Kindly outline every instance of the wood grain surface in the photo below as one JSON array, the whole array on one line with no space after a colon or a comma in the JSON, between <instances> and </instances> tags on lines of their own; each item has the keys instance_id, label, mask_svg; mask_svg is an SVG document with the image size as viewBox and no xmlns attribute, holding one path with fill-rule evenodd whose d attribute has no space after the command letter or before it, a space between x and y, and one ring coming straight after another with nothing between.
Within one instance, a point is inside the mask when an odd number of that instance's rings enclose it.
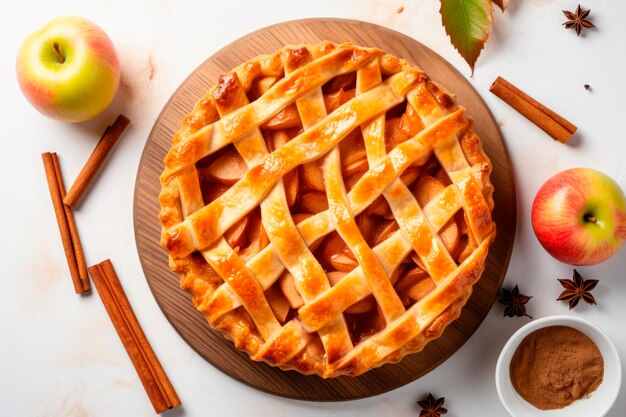
<instances>
[{"instance_id":1,"label":"wood grain surface","mask_svg":"<svg viewBox=\"0 0 626 417\"><path fill-rule=\"evenodd\" d=\"M155 298L166 317L185 341L210 363L228 375L257 389L281 396L314 401L355 399L379 394L397 388L422 376L441 364L464 344L479 326L495 301L507 269L514 241L516 218L515 185L510 161L499 129L484 101L463 76L442 58L412 38L381 26L358 21L338 19L308 19L282 23L262 29L245 36L225 47L209 58L186 79L172 96L157 119L148 139L141 159L136 180L134 206L134 224L137 247L144 273ZM355 378L343 377L327 380L314 376L305 376L293 371L283 371L263 363L254 362L217 332L210 328L203 315L195 310L188 294L179 288L179 276L169 270L167 253L159 246L161 226L158 219L159 207L157 198L160 190L159 176L174 133L180 126L183 118L214 83L219 75L261 53L270 53L287 44L316 43L322 40L337 42L351 42L363 46L376 47L416 64L457 96L458 101L475 121L475 128L493 165L492 181L495 188L495 203L494 218L499 232L487 259L485 272L459 318L448 327L440 338L428 344L423 351L406 357L399 364L388 364Z\"/></svg>"}]
</instances>

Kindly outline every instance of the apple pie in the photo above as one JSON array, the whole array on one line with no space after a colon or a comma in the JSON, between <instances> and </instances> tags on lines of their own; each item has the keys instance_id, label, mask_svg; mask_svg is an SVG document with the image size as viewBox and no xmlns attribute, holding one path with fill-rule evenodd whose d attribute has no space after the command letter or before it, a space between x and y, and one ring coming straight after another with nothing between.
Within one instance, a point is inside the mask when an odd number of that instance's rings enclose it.
<instances>
[{"instance_id":1,"label":"apple pie","mask_svg":"<svg viewBox=\"0 0 626 417\"><path fill-rule=\"evenodd\" d=\"M447 325L457 318L482 273L488 249L495 236L490 163L467 115L454 97L414 65L378 49L326 42L285 47L272 54L260 55L223 75L184 119L165 158L160 197L163 247L169 252L170 268L181 275L181 287L190 293L195 307L205 315L211 325L254 359L285 369L326 377L355 376L423 349L426 343L440 336Z\"/></svg>"}]
</instances>

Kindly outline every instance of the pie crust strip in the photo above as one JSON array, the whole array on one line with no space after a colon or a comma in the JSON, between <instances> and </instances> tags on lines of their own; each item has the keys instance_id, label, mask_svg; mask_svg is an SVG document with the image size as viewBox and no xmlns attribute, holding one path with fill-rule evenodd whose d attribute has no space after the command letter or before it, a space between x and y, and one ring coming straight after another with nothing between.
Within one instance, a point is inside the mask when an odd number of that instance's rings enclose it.
<instances>
[{"instance_id":1,"label":"pie crust strip","mask_svg":"<svg viewBox=\"0 0 626 417\"><path fill-rule=\"evenodd\" d=\"M355 346L343 359L330 366L325 374L330 375L348 371L352 374L358 374L383 360L387 356L403 346L422 332L453 302L458 298L480 278L489 246L495 235L492 230L492 234L486 237L469 257L458 266L460 267L440 282L435 289L408 309L406 313L390 324L383 330ZM475 267L482 264L480 268Z\"/></svg>"},{"instance_id":2,"label":"pie crust strip","mask_svg":"<svg viewBox=\"0 0 626 417\"><path fill-rule=\"evenodd\" d=\"M376 255L368 245L360 231L349 206L341 174L340 155L338 147L335 147L325 159L324 168L324 175L330 211L336 230L355 256L360 266L369 291L373 294L381 310L386 321L390 322L402 314L405 310L402 302L393 287L387 274Z\"/></svg>"},{"instance_id":3,"label":"pie crust strip","mask_svg":"<svg viewBox=\"0 0 626 417\"><path fill-rule=\"evenodd\" d=\"M235 141L254 127L258 127L271 117L300 97L317 88L336 76L353 71L374 57L381 54L381 50L368 48L357 48L351 45L341 45L338 49L285 77L275 84L262 96L257 100L237 110L209 125L203 127L188 137L182 142L175 145L167 154L165 160L165 170L161 177L161 182L165 183L179 171L208 155Z\"/></svg>"},{"instance_id":4,"label":"pie crust strip","mask_svg":"<svg viewBox=\"0 0 626 417\"><path fill-rule=\"evenodd\" d=\"M491 217L491 210L467 160L462 150L457 136L453 135L449 140L435 149L435 155L462 197L464 214L469 230L470 245L475 246L492 233L493 225ZM451 111L457 106L441 106L433 96L433 89L436 94L442 90L435 84L429 81L428 83L421 83L407 94L407 100L416 110L426 126L430 125L446 114L446 110ZM441 99L447 104L447 99L444 95Z\"/></svg>"},{"instance_id":5,"label":"pie crust strip","mask_svg":"<svg viewBox=\"0 0 626 417\"><path fill-rule=\"evenodd\" d=\"M288 208L285 203L284 219L290 218L290 228L289 233L282 233L278 229L277 240L283 247L278 246L276 253L281 257L281 262L293 277L296 288L305 303L313 299L320 293L330 288L330 283L325 272L299 233ZM320 328L318 332L326 353L326 364L332 363L344 356L353 347L345 320L343 316L337 316L324 326ZM305 131L312 128L318 122L327 116L321 87L312 91L303 97L296 100L296 106ZM309 65L313 60L313 56L307 48L287 48L283 56L285 75L292 73L302 67ZM287 343L289 339L282 335L280 336L285 339L283 343ZM298 320L299 329L304 330ZM282 217L274 213L277 219Z\"/></svg>"},{"instance_id":6,"label":"pie crust strip","mask_svg":"<svg viewBox=\"0 0 626 417\"><path fill-rule=\"evenodd\" d=\"M196 250L202 250L213 242L235 223L257 206L279 179L301 163L309 162L318 158L335 145L352 130L374 116L389 109L404 100L404 96L416 80L417 74L403 72L393 76L377 87L341 106L310 129L296 137L263 159L223 194L212 202L188 216L184 221L166 230L163 236L163 242L172 256L184 257Z\"/></svg>"},{"instance_id":7,"label":"pie crust strip","mask_svg":"<svg viewBox=\"0 0 626 417\"><path fill-rule=\"evenodd\" d=\"M396 180L395 184L387 188L384 194L388 201L401 230L423 261L432 279L437 282L455 271L456 265L445 247L436 233L438 229L431 226L412 195L401 181ZM490 220L490 211L483 196L482 191L475 180L459 145L456 133L452 133L449 138L435 148L435 152L445 170L450 173L455 187L458 191L458 199L464 208L469 207L480 214L468 218L470 224L478 219L487 219L480 225L484 225L479 242L489 233L493 233L493 224ZM350 305L368 295L362 281L362 275L360 271L352 276L347 276L336 286L299 310L304 325L308 330L313 330L335 315L341 313ZM375 139L366 128L364 133L366 142L369 146L368 150L375 149L381 155L383 151L380 146L372 145ZM446 204L446 200L441 200L438 204ZM453 165L450 160L459 161ZM393 265L390 273L398 265ZM441 259L438 255L443 255L443 262ZM372 159L379 155L372 155ZM444 117L443 113L437 115Z\"/></svg>"},{"instance_id":8,"label":"pie crust strip","mask_svg":"<svg viewBox=\"0 0 626 417\"><path fill-rule=\"evenodd\" d=\"M438 235L438 230L432 227L426 216L420 216L421 210L414 196L400 179L395 179L383 193L401 230L420 258L431 278L436 282L442 277L447 275L456 269L456 264ZM375 120L370 124L366 125L362 130L363 136L365 142L368 160L372 164L384 158L386 153L384 123L381 126L381 120ZM363 93L378 84L382 78L378 65L369 64L357 71L357 95ZM455 133L450 136L456 137Z\"/></svg>"},{"instance_id":9,"label":"pie crust strip","mask_svg":"<svg viewBox=\"0 0 626 417\"><path fill-rule=\"evenodd\" d=\"M339 146L335 146L324 159L323 172L329 207L328 211L331 216L336 231L353 253L362 269L365 280L370 290L377 302L386 321L390 322L402 314L405 309L388 276L376 255L366 242L356 222L347 197L342 174ZM365 69L359 69L357 73L357 85L363 77L362 73ZM363 68L378 67L378 61L372 61ZM383 114L375 119L385 118ZM357 95L359 90L357 86Z\"/></svg>"},{"instance_id":10,"label":"pie crust strip","mask_svg":"<svg viewBox=\"0 0 626 417\"><path fill-rule=\"evenodd\" d=\"M302 307L299 311L300 318L307 330L312 331L322 326L329 320L341 313L349 306L369 295L370 291L364 280L362 268L358 266L327 292L321 294L316 299ZM413 249L410 243L404 236L402 231L398 230L390 237L374 248L374 252L381 258L386 260L382 264L389 276L393 272ZM451 194L454 198L458 198L456 193L452 193L453 186L449 186L433 198L424 208L419 217L432 216L433 220L439 220L439 225L433 221L433 227L440 230L460 206L460 202L449 205L441 205L440 200L450 198Z\"/></svg>"},{"instance_id":11,"label":"pie crust strip","mask_svg":"<svg viewBox=\"0 0 626 417\"><path fill-rule=\"evenodd\" d=\"M339 283L328 291L304 306L299 311L300 317L304 325L309 331L313 331L354 303L360 300L370 293L363 282L362 268L358 267L346 276ZM463 198L468 198L467 193L458 193L458 183L446 188L455 190L456 203L451 202L452 196L436 196L428 205L434 204L438 208L434 209L436 220L448 219L457 211L460 206L475 205L481 206L482 201L474 195L469 196L474 200L468 204ZM397 263L390 262L385 266L389 275L408 254L412 247L407 244L410 240L404 242L397 242L398 246L395 250L401 251L401 255L396 258ZM471 184L476 182L471 174L472 170L468 168L459 173L461 187L465 184ZM424 224L426 216L421 211L414 214L413 224ZM456 270L456 267L446 275L430 276L436 283ZM489 236L494 233L493 223L489 223L490 229ZM382 253L386 254L388 259L391 248L386 248ZM433 230L439 230L442 225L432 225ZM411 201L404 202L404 207L410 207ZM479 197L484 198L479 187ZM393 237L384 242L381 246L391 240ZM486 238L484 234L479 242ZM404 236L405 231L400 229ZM397 219L401 217L395 214Z\"/></svg>"},{"instance_id":12,"label":"pie crust strip","mask_svg":"<svg viewBox=\"0 0 626 417\"><path fill-rule=\"evenodd\" d=\"M280 179L260 205L263 225L270 241L276 250L282 262L301 285L300 292L306 300L311 299L320 291L330 287L323 270L300 236L291 217L287 203L282 179ZM223 117L240 107L249 104L245 92L236 74L230 74L221 77L213 94L220 116ZM335 360L341 357L353 347L343 318L338 318L333 322L318 330L328 358ZM256 165L269 153L262 135L257 127L233 144L250 167ZM202 307L211 320L216 321L219 315L214 314L215 309L219 313L221 304L219 300L216 309L212 299ZM269 345L285 337L280 335L281 329L272 326L273 334L269 337L263 336ZM284 361L296 355L303 346L293 342L291 352L282 352ZM283 328L283 332L291 332L293 337L300 334L292 324ZM263 359L262 352L269 352L266 348L257 353L258 359ZM231 277L220 274L227 281ZM251 314L256 324L255 315ZM240 266L249 271L244 265Z\"/></svg>"},{"instance_id":13,"label":"pie crust strip","mask_svg":"<svg viewBox=\"0 0 626 417\"><path fill-rule=\"evenodd\" d=\"M362 211L377 198L391 181L400 175L409 164L415 161L426 158L433 145L437 144L439 130L449 132L459 130L464 124L462 110L443 118L434 125L422 131L414 138L404 143L395 149L365 174L348 195L348 200L355 215ZM248 267L257 278L262 288L269 288L282 272L283 266L273 249L273 245L269 245L247 263ZM329 233L333 230L331 215L326 211L313 216L305 220L297 226L301 236L309 246L316 240ZM222 299L232 299L229 288L226 286L222 286L215 291L213 298L221 300L217 304L225 306L219 314L225 314L232 308L239 306L236 302L232 304L223 303ZM354 193L361 193L358 205L354 200ZM399 165L394 166L394 160L402 161ZM366 178L371 176L379 178L370 180ZM382 172L387 174L384 178L380 177ZM451 212L446 221L455 213ZM393 269L387 271L387 274L391 274ZM402 152L406 149L412 152ZM269 268L274 265L274 269Z\"/></svg>"},{"instance_id":14,"label":"pie crust strip","mask_svg":"<svg viewBox=\"0 0 626 417\"><path fill-rule=\"evenodd\" d=\"M243 304L264 339L267 339L281 328L263 294L263 290L240 258L228 244L224 238L220 237L213 246L200 252L207 262L220 276L232 291L231 302L236 298L238 303ZM177 183L179 190L181 209L184 217L203 206L197 170L193 167L183 171L177 178ZM201 311L206 310L206 306L201 303L197 308ZM214 321L209 320L213 325Z\"/></svg>"}]
</instances>

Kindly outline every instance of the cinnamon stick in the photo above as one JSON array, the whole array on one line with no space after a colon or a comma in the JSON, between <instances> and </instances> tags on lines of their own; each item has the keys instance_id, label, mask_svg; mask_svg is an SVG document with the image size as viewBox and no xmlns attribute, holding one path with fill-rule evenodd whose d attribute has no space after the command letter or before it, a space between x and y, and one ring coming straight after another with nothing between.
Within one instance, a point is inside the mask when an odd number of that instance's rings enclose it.
<instances>
[{"instance_id":1,"label":"cinnamon stick","mask_svg":"<svg viewBox=\"0 0 626 417\"><path fill-rule=\"evenodd\" d=\"M89 267L89 272L111 320L135 368L153 406L157 413L179 406L181 402L141 328L126 296L111 261L108 259L99 264Z\"/></svg>"},{"instance_id":2,"label":"cinnamon stick","mask_svg":"<svg viewBox=\"0 0 626 417\"><path fill-rule=\"evenodd\" d=\"M564 143L566 143L577 129L577 127L553 111L537 101L501 77L498 77L490 87L490 91L500 98L528 119L547 133L554 139Z\"/></svg>"},{"instance_id":3,"label":"cinnamon stick","mask_svg":"<svg viewBox=\"0 0 626 417\"><path fill-rule=\"evenodd\" d=\"M89 275L88 277L84 253L80 241L75 221L71 209L62 202L65 195L65 187L63 181L57 154L47 152L42 154L42 158L46 175L47 182L53 205L57 222L61 236L63 246L75 291L78 295L90 290Z\"/></svg>"},{"instance_id":4,"label":"cinnamon stick","mask_svg":"<svg viewBox=\"0 0 626 417\"><path fill-rule=\"evenodd\" d=\"M80 172L63 201L67 205L73 207L86 190L118 140L122 135L130 123L130 120L120 113L112 125L108 126L97 144L88 160Z\"/></svg>"}]
</instances>

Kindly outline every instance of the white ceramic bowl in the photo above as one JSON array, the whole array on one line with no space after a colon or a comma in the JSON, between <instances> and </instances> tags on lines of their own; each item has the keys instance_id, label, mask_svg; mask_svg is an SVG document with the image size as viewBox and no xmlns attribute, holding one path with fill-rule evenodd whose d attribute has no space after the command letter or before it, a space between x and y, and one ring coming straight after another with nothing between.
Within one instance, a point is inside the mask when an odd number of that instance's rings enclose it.
<instances>
[{"instance_id":1,"label":"white ceramic bowl","mask_svg":"<svg viewBox=\"0 0 626 417\"><path fill-rule=\"evenodd\" d=\"M532 321L521 328L510 338L502 350L497 363L495 375L495 381L498 394L502 403L512 417L569 417L573 416L600 417L605 416L614 403L619 393L621 381L621 369L620 360L615 346L605 333L596 326L582 319L569 316L551 316ZM510 362L515 351L523 339L529 334L536 330L551 326L567 326L579 330L593 340L598 347L604 359L604 375L602 383L598 388L589 398L579 400L561 410L540 410L524 400L514 389L510 380L509 371Z\"/></svg>"}]
</instances>

